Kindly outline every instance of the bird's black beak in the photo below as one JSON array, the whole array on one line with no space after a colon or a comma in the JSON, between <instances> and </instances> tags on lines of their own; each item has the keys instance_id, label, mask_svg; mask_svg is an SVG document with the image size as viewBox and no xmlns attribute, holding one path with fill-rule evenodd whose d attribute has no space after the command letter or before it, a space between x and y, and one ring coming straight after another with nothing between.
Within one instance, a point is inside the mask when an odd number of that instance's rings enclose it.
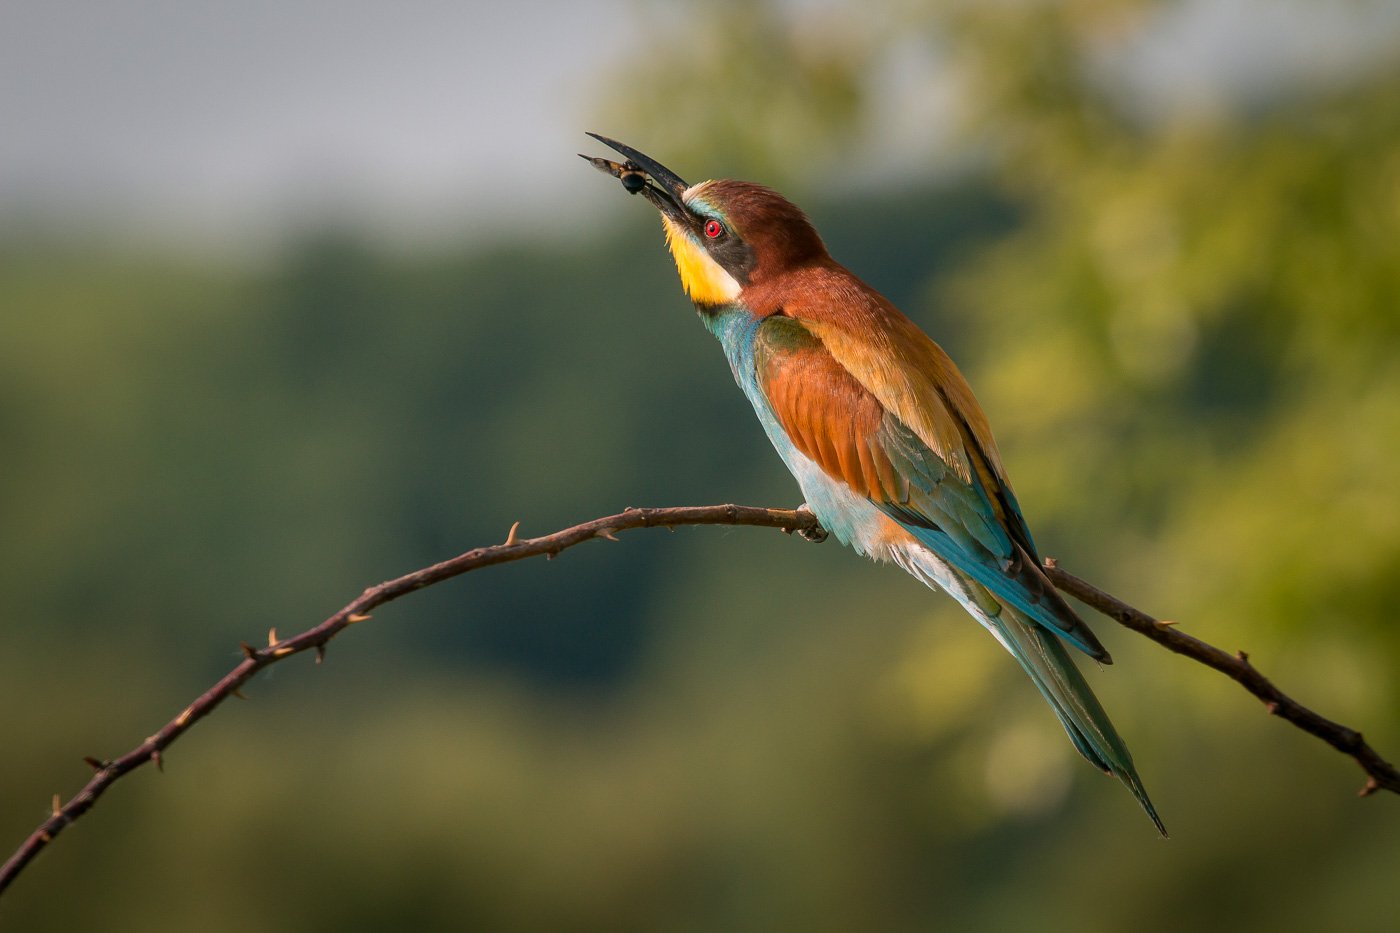
<instances>
[{"instance_id":1,"label":"bird's black beak","mask_svg":"<svg viewBox=\"0 0 1400 933\"><path fill-rule=\"evenodd\" d=\"M676 174L655 160L631 147L606 137L590 132L588 135L610 147L626 157L626 162L618 163L605 159L580 155L597 169L620 179L624 187L631 193L641 193L665 215L682 224L690 224L693 215L685 206L683 196L689 185Z\"/></svg>"}]
</instances>

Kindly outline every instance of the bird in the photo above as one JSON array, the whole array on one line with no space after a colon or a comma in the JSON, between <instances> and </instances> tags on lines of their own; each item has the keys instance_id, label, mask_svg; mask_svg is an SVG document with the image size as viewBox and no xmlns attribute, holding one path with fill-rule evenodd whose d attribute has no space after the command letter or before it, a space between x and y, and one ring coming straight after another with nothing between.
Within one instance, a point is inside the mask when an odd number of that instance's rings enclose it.
<instances>
[{"instance_id":1,"label":"bird","mask_svg":"<svg viewBox=\"0 0 1400 933\"><path fill-rule=\"evenodd\" d=\"M1113 663L1105 647L1049 581L980 404L949 354L887 299L833 259L806 213L774 190L752 182L724 179L690 185L655 159L606 136L587 134L626 158L624 162L579 155L655 205L683 287L705 327L718 339L737 383L750 402L766 435L795 479L821 528L863 556L895 564L928 586L948 593L1012 655L1054 711L1076 749L1096 768L1115 777L1129 789L1164 838L1167 833L1124 743L1069 653L1070 647L1103 664Z\"/></svg>"}]
</instances>

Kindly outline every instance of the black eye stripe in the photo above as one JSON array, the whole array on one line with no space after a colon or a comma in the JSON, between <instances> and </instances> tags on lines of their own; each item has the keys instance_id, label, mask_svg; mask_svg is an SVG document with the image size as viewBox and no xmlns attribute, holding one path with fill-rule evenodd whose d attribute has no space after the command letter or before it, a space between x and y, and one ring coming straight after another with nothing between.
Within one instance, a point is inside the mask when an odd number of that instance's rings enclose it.
<instances>
[{"instance_id":1,"label":"black eye stripe","mask_svg":"<svg viewBox=\"0 0 1400 933\"><path fill-rule=\"evenodd\" d=\"M756 265L756 258L751 250L746 244L731 235L717 240L710 241L712 245L708 251L712 258L717 262L738 281L742 284L747 284L750 276Z\"/></svg>"}]
</instances>

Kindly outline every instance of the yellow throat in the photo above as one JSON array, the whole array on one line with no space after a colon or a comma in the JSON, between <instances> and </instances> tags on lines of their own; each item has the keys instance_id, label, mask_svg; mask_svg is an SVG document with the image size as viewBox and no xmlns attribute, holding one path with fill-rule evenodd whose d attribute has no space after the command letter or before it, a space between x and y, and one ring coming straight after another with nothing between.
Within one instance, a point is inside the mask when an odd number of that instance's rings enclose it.
<instances>
[{"instance_id":1,"label":"yellow throat","mask_svg":"<svg viewBox=\"0 0 1400 933\"><path fill-rule=\"evenodd\" d=\"M674 258L684 291L696 304L713 306L734 303L742 290L740 284L699 246L685 230L668 217L663 215L667 245Z\"/></svg>"}]
</instances>

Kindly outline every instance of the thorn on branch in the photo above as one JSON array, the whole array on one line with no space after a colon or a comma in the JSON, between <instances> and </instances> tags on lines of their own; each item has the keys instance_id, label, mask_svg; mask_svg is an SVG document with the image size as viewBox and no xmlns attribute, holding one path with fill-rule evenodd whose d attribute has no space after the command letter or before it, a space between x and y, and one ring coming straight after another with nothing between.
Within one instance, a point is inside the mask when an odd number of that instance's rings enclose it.
<instances>
[{"instance_id":1,"label":"thorn on branch","mask_svg":"<svg viewBox=\"0 0 1400 933\"><path fill-rule=\"evenodd\" d=\"M271 627L268 632L268 647L274 647L278 642L277 631L275 627Z\"/></svg>"},{"instance_id":2,"label":"thorn on branch","mask_svg":"<svg viewBox=\"0 0 1400 933\"><path fill-rule=\"evenodd\" d=\"M52 816L56 818L62 816L62 809L61 798L59 794L55 793L52 798L52 806L51 810Z\"/></svg>"},{"instance_id":3,"label":"thorn on branch","mask_svg":"<svg viewBox=\"0 0 1400 933\"><path fill-rule=\"evenodd\" d=\"M315 645L315 663L318 665L322 664L325 658L326 650L326 646L324 642Z\"/></svg>"},{"instance_id":4,"label":"thorn on branch","mask_svg":"<svg viewBox=\"0 0 1400 933\"><path fill-rule=\"evenodd\" d=\"M369 614L355 613L351 613L346 616L346 624L348 625L355 624L370 620L373 617Z\"/></svg>"},{"instance_id":5,"label":"thorn on branch","mask_svg":"<svg viewBox=\"0 0 1400 933\"><path fill-rule=\"evenodd\" d=\"M109 761L100 760L91 756L85 756L82 760L91 768L95 771L102 771L110 765Z\"/></svg>"},{"instance_id":6,"label":"thorn on branch","mask_svg":"<svg viewBox=\"0 0 1400 933\"><path fill-rule=\"evenodd\" d=\"M241 700L246 700L249 698L242 692L241 687L235 687L230 690L231 695Z\"/></svg>"},{"instance_id":7,"label":"thorn on branch","mask_svg":"<svg viewBox=\"0 0 1400 933\"><path fill-rule=\"evenodd\" d=\"M510 546L515 545L518 541L517 533L521 523L520 521L516 521L510 528L506 541L504 542L505 546Z\"/></svg>"},{"instance_id":8,"label":"thorn on branch","mask_svg":"<svg viewBox=\"0 0 1400 933\"><path fill-rule=\"evenodd\" d=\"M610 541L617 542L621 540L615 536L615 529L609 527L605 527L595 532L595 537L603 538Z\"/></svg>"},{"instance_id":9,"label":"thorn on branch","mask_svg":"<svg viewBox=\"0 0 1400 933\"><path fill-rule=\"evenodd\" d=\"M156 748L151 751L150 755L150 759L156 766L159 771L163 774L163 757L160 749Z\"/></svg>"},{"instance_id":10,"label":"thorn on branch","mask_svg":"<svg viewBox=\"0 0 1400 933\"><path fill-rule=\"evenodd\" d=\"M259 651L247 642L240 642L240 649L248 660L257 660L259 655Z\"/></svg>"},{"instance_id":11,"label":"thorn on branch","mask_svg":"<svg viewBox=\"0 0 1400 933\"><path fill-rule=\"evenodd\" d=\"M1378 792L1381 788L1379 781L1373 776L1368 776L1367 782L1358 793L1358 797L1368 797Z\"/></svg>"}]
</instances>

